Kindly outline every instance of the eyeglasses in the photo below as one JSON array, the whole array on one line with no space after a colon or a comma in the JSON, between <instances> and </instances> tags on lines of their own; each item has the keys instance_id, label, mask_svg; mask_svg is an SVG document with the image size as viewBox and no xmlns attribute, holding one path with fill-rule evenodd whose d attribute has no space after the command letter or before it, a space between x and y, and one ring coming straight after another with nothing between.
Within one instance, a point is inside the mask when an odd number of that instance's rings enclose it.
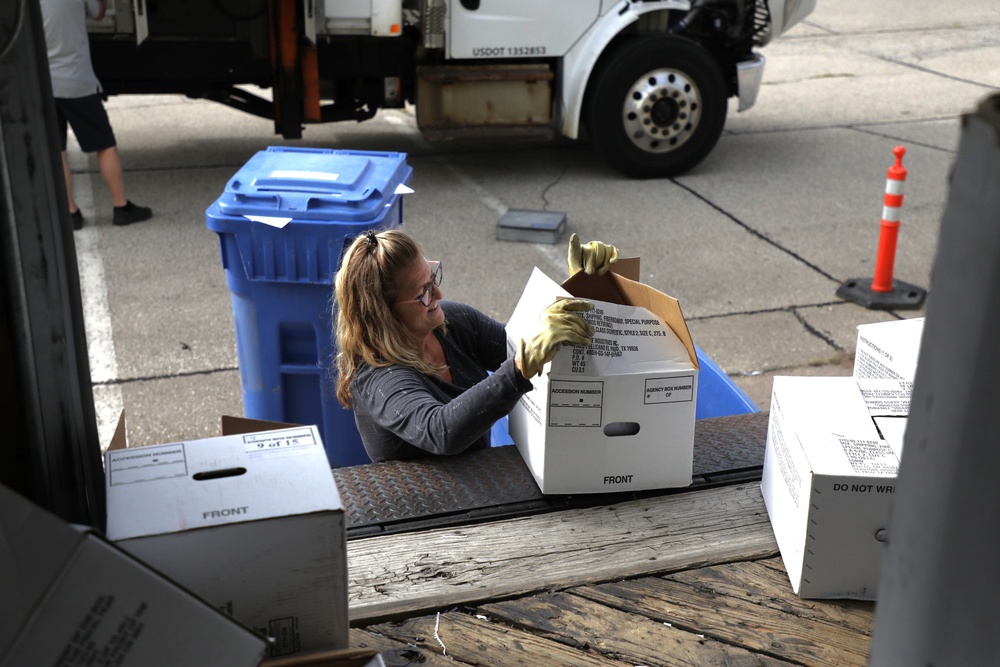
<instances>
[{"instance_id":1,"label":"eyeglasses","mask_svg":"<svg viewBox=\"0 0 1000 667\"><path fill-rule=\"evenodd\" d=\"M420 296L417 300L425 307L429 307L431 303L434 287L441 285L443 277L442 262L438 261L431 274L431 279L425 286Z\"/></svg>"}]
</instances>

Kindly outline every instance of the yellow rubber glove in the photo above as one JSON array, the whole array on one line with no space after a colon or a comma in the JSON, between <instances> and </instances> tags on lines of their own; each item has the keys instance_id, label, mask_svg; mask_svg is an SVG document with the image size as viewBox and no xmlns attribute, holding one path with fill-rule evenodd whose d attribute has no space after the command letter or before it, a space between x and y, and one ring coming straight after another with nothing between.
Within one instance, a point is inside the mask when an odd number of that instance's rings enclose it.
<instances>
[{"instance_id":1,"label":"yellow rubber glove","mask_svg":"<svg viewBox=\"0 0 1000 667\"><path fill-rule=\"evenodd\" d=\"M528 340L521 339L519 349L519 367L523 376L528 379L540 374L545 364L553 359L562 345L586 346L590 345L594 330L579 313L592 310L595 306L587 300L566 298L558 300L547 308L541 315L538 332Z\"/></svg>"},{"instance_id":2,"label":"yellow rubber glove","mask_svg":"<svg viewBox=\"0 0 1000 667\"><path fill-rule=\"evenodd\" d=\"M618 261L619 251L615 246L596 241L592 241L581 247L578 235L573 233L570 239L568 253L568 261L569 271L571 276L582 270L586 273L602 275L608 271L612 265Z\"/></svg>"}]
</instances>

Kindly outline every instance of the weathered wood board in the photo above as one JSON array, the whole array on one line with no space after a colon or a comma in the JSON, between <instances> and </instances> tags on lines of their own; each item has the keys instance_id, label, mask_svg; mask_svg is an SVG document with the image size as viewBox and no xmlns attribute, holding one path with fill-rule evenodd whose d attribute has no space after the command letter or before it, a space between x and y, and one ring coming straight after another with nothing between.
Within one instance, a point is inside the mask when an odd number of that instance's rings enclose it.
<instances>
[{"instance_id":1,"label":"weathered wood board","mask_svg":"<svg viewBox=\"0 0 1000 667\"><path fill-rule=\"evenodd\" d=\"M676 627L759 653L782 658L797 664L819 667L858 665L866 665L874 605L870 602L803 600L794 595L786 577L764 564L743 562L675 573L662 577L647 577L621 582L582 587L568 591L608 606L638 614Z\"/></svg>"},{"instance_id":2,"label":"weathered wood board","mask_svg":"<svg viewBox=\"0 0 1000 667\"><path fill-rule=\"evenodd\" d=\"M436 615L418 617L398 623L383 623L368 630L430 650L436 646L438 655L450 656L456 661L479 665L535 667L634 667L635 663L611 659L599 653L584 651L529 632L490 622L484 618L458 612L449 612Z\"/></svg>"},{"instance_id":3,"label":"weathered wood board","mask_svg":"<svg viewBox=\"0 0 1000 667\"><path fill-rule=\"evenodd\" d=\"M421 667L465 667L467 663L455 660L452 656L442 656L440 646L428 646L418 645L413 642L401 641L385 635L356 628L351 628L349 637L350 647L370 649L379 651L387 667L411 667L417 665Z\"/></svg>"},{"instance_id":4,"label":"weathered wood board","mask_svg":"<svg viewBox=\"0 0 1000 667\"><path fill-rule=\"evenodd\" d=\"M540 591L775 555L777 549L758 485L749 484L636 500L609 506L574 510L462 527L353 540L348 543L349 602L352 627L388 618L411 616L458 605L518 596Z\"/></svg>"},{"instance_id":5,"label":"weathered wood board","mask_svg":"<svg viewBox=\"0 0 1000 667\"><path fill-rule=\"evenodd\" d=\"M791 663L756 654L744 648L665 624L636 613L631 613L600 604L571 593L555 593L538 595L505 602L483 605L478 611L491 619L570 645L576 644L581 649L639 665L662 667L699 667L705 665L772 667L791 667Z\"/></svg>"},{"instance_id":6,"label":"weathered wood board","mask_svg":"<svg viewBox=\"0 0 1000 667\"><path fill-rule=\"evenodd\" d=\"M654 667L695 667L717 665L726 667L865 666L875 604L848 600L802 600L793 593L777 557L763 560L735 562L674 572L660 577L645 577L543 593L408 619L399 623L383 623L351 631L352 646L392 649L384 654L388 667L401 667L422 660L434 666L453 659L451 664L504 665L624 664Z\"/></svg>"}]
</instances>

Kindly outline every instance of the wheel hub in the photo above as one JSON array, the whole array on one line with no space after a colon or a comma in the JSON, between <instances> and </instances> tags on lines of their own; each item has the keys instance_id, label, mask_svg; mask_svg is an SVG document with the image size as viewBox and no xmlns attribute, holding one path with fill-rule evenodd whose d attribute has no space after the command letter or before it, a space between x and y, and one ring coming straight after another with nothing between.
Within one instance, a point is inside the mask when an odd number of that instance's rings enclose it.
<instances>
[{"instance_id":1,"label":"wheel hub","mask_svg":"<svg viewBox=\"0 0 1000 667\"><path fill-rule=\"evenodd\" d=\"M623 105L623 122L626 133L632 143L644 151L658 153L674 150L685 143L695 132L701 117L701 98L699 90L692 81L681 72L670 69L658 69L648 73L636 81L630 89Z\"/></svg>"}]
</instances>

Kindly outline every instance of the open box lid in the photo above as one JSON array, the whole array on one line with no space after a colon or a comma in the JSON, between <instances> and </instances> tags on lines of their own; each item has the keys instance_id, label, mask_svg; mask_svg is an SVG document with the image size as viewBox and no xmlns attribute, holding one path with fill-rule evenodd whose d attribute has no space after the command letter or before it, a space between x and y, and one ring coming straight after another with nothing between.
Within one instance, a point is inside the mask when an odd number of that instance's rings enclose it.
<instances>
[{"instance_id":1,"label":"open box lid","mask_svg":"<svg viewBox=\"0 0 1000 667\"><path fill-rule=\"evenodd\" d=\"M506 326L509 339L529 338L537 332L539 317L543 310L560 298L577 297L593 301L595 309L582 314L594 328L595 334L588 348L566 347L561 349L546 367L546 374L571 375L579 378L621 376L642 373L673 373L687 371L697 371L700 367L695 348L677 300L612 271L602 276L579 273L559 285L535 267ZM637 273L637 259L616 263L616 269Z\"/></svg>"},{"instance_id":2,"label":"open box lid","mask_svg":"<svg viewBox=\"0 0 1000 667\"><path fill-rule=\"evenodd\" d=\"M67 523L0 484L0 610L0 662L3 666L74 664L103 657L117 665L153 667L182 664L258 665L265 650L264 639L121 549L92 528Z\"/></svg>"},{"instance_id":3,"label":"open box lid","mask_svg":"<svg viewBox=\"0 0 1000 667\"><path fill-rule=\"evenodd\" d=\"M34 611L36 603L50 587L55 576L63 569L85 537L85 530L77 530L8 488L0 485L0 600L4 600L0 607L0 660L4 655Z\"/></svg>"},{"instance_id":4,"label":"open box lid","mask_svg":"<svg viewBox=\"0 0 1000 667\"><path fill-rule=\"evenodd\" d=\"M576 297L622 305L642 307L661 318L671 329L686 349L692 365L697 370L700 366L694 344L677 299L640 282L639 258L623 258L613 265L612 270L603 275L589 275L581 271L575 274L562 283L562 287L570 294Z\"/></svg>"},{"instance_id":5,"label":"open box lid","mask_svg":"<svg viewBox=\"0 0 1000 667\"><path fill-rule=\"evenodd\" d=\"M221 436L247 434L266 431L287 429L302 426L302 424L255 419L245 417L226 415L221 415ZM126 412L122 410L114 433L106 451L113 451L128 448Z\"/></svg>"}]
</instances>

